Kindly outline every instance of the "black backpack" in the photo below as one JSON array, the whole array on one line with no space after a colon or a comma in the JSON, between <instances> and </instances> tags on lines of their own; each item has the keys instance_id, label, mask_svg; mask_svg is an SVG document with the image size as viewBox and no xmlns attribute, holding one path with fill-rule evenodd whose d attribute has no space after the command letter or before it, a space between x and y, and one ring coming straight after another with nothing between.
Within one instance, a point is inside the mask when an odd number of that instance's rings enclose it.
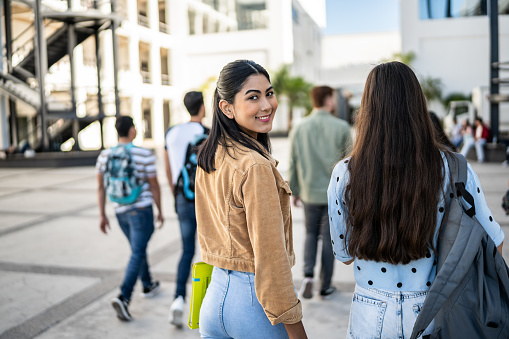
<instances>
[{"instance_id":1,"label":"black backpack","mask_svg":"<svg viewBox=\"0 0 509 339\"><path fill-rule=\"evenodd\" d=\"M188 145L186 152L184 164L181 171L176 184L175 194L182 192L184 197L189 201L194 201L195 197L195 180L197 165L197 155L200 145L207 139L208 135L208 131L206 128L204 132L205 133L197 135L193 141Z\"/></svg>"}]
</instances>

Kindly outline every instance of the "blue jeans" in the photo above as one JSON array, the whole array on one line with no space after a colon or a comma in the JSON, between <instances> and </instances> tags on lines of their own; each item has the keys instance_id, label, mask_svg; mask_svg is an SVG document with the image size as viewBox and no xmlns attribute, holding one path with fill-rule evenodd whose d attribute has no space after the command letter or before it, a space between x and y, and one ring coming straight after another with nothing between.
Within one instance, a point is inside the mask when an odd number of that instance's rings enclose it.
<instances>
[{"instance_id":1,"label":"blue jeans","mask_svg":"<svg viewBox=\"0 0 509 339\"><path fill-rule=\"evenodd\" d=\"M186 294L186 284L190 275L192 259L193 259L195 251L195 242L197 225L196 220L195 207L195 203L185 199L182 193L178 193L176 197L176 210L179 220L183 250L178 266L177 277L177 285L175 297L182 296L185 300Z\"/></svg>"},{"instance_id":2,"label":"blue jeans","mask_svg":"<svg viewBox=\"0 0 509 339\"><path fill-rule=\"evenodd\" d=\"M378 289L364 288L357 285L356 286L351 307L349 325L347 334L347 338L353 338L357 339L368 338L410 338L416 319L421 309L428 292L427 291L413 292L409 292L387 291ZM423 335L430 334L434 328L434 322L432 322L424 332Z\"/></svg>"},{"instance_id":3,"label":"blue jeans","mask_svg":"<svg viewBox=\"0 0 509 339\"><path fill-rule=\"evenodd\" d=\"M116 214L118 222L122 230L129 242L131 249L131 256L125 274L124 280L121 286L121 291L122 295L126 300L130 300L134 286L139 275L144 288L152 286L152 278L149 269L146 250L148 242L154 231L154 220L152 205L140 208L134 208L126 212Z\"/></svg>"},{"instance_id":4,"label":"blue jeans","mask_svg":"<svg viewBox=\"0 0 509 339\"><path fill-rule=\"evenodd\" d=\"M473 138L465 141L460 153L465 157L466 157L469 152L471 148L475 146L477 158L479 163L485 162L484 161L484 147L487 141L486 139L480 139L474 140Z\"/></svg>"},{"instance_id":5,"label":"blue jeans","mask_svg":"<svg viewBox=\"0 0 509 339\"><path fill-rule=\"evenodd\" d=\"M255 289L255 277L254 273L234 271L214 267L211 281L201 307L199 323L199 329L202 338L224 339L237 338L248 339L269 338L273 339L288 338L286 330L282 323L272 326L256 296Z\"/></svg>"}]
</instances>

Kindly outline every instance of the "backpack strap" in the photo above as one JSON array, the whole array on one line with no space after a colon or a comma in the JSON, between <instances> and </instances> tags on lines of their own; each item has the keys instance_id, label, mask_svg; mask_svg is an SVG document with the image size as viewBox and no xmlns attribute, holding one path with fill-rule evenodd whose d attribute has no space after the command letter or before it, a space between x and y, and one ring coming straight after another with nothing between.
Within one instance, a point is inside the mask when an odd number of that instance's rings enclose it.
<instances>
[{"instance_id":1,"label":"backpack strap","mask_svg":"<svg viewBox=\"0 0 509 339\"><path fill-rule=\"evenodd\" d=\"M467 177L467 161L461 154L449 152L444 152L449 170L450 185L445 198L447 205L446 212L443 217L439 232L440 235L448 239L449 243L444 252L444 248L440 249L441 253L437 259L438 263L437 268L442 266L443 262L443 257L446 257L452 246L455 241L459 228L459 224L452 225L447 223L450 211L452 197L461 197L470 196L472 200L471 206L473 206L473 198L465 189ZM424 331L435 317L445 300L437 300L436 286L432 286L419 315L416 320L411 337L413 339L420 337ZM429 295L433 293L431 300ZM459 202L463 199L456 199ZM461 206L465 211L465 207ZM455 195L450 195L452 193Z\"/></svg>"},{"instance_id":2,"label":"backpack strap","mask_svg":"<svg viewBox=\"0 0 509 339\"><path fill-rule=\"evenodd\" d=\"M453 185L453 193L458 197L463 197L460 200L462 206L468 216L472 218L475 214L475 205L473 197L466 189L467 173L467 162L464 156L458 153L446 153L446 155L450 173L451 173L451 185ZM461 200L463 200L468 203L469 206L466 206Z\"/></svg>"}]
</instances>

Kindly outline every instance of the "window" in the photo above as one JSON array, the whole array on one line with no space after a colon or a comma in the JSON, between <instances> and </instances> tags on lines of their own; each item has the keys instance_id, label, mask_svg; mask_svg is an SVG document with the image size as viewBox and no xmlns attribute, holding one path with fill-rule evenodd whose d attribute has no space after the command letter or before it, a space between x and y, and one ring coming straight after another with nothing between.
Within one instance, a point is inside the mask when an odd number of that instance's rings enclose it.
<instances>
[{"instance_id":1,"label":"window","mask_svg":"<svg viewBox=\"0 0 509 339\"><path fill-rule=\"evenodd\" d=\"M166 86L172 84L170 83L169 64L169 52L166 48L161 48L160 50L161 64L161 84Z\"/></svg>"},{"instance_id":2,"label":"window","mask_svg":"<svg viewBox=\"0 0 509 339\"><path fill-rule=\"evenodd\" d=\"M139 0L137 1L138 15L138 24L145 27L149 27L149 19L147 15L148 11L148 5L146 0Z\"/></svg>"},{"instance_id":3,"label":"window","mask_svg":"<svg viewBox=\"0 0 509 339\"><path fill-rule=\"evenodd\" d=\"M152 110L151 112L152 107L152 103L150 99L142 99L142 103L143 123L143 135L144 139L152 139Z\"/></svg>"},{"instance_id":4,"label":"window","mask_svg":"<svg viewBox=\"0 0 509 339\"><path fill-rule=\"evenodd\" d=\"M190 0L188 9L189 35L200 34L204 34L230 31L260 29L264 29L268 27L268 16L266 0Z\"/></svg>"},{"instance_id":5,"label":"window","mask_svg":"<svg viewBox=\"0 0 509 339\"><path fill-rule=\"evenodd\" d=\"M140 42L139 45L140 70L140 73L142 77L143 83L152 83L150 67L150 45L146 43Z\"/></svg>"},{"instance_id":6,"label":"window","mask_svg":"<svg viewBox=\"0 0 509 339\"><path fill-rule=\"evenodd\" d=\"M169 128L171 122L171 118L170 101L163 101L163 128L165 133L168 128Z\"/></svg>"},{"instance_id":7,"label":"window","mask_svg":"<svg viewBox=\"0 0 509 339\"><path fill-rule=\"evenodd\" d=\"M159 19L159 31L165 33L169 33L169 30L168 25L166 21L166 1L164 0L160 0L158 1Z\"/></svg>"},{"instance_id":8,"label":"window","mask_svg":"<svg viewBox=\"0 0 509 339\"><path fill-rule=\"evenodd\" d=\"M475 16L487 15L488 3L489 0L419 0L419 11L420 19L425 20L431 19L452 18ZM499 14L509 14L509 1L505 0L498 0Z\"/></svg>"}]
</instances>

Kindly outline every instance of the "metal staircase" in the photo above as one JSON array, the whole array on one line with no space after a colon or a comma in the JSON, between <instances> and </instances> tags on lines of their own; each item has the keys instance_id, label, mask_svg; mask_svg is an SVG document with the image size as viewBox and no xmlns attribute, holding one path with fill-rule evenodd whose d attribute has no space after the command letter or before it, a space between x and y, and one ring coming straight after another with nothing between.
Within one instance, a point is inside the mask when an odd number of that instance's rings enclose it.
<instances>
[{"instance_id":1,"label":"metal staircase","mask_svg":"<svg viewBox=\"0 0 509 339\"><path fill-rule=\"evenodd\" d=\"M17 123L17 101L24 102L35 109L39 128L32 137L36 139L33 146L38 151L54 151L59 150L60 145L71 138L75 140L74 149L79 151L78 133L95 121L101 121L106 117L102 104L102 97L100 51L96 50L98 88L97 93L99 108L78 118L77 112L75 75L73 59L73 49L93 35L98 40L100 31L111 30L113 38L113 48L116 114L119 112L118 102L116 39L115 30L121 19L115 15L114 0L101 0L101 6L106 1L111 4L111 13L104 13L98 10L98 1L91 1L92 6L88 10L72 11L70 0L66 11L56 10L47 6L48 2L43 5L40 0L4 0L5 21L5 46L7 66L7 72L0 70L0 90L9 96L11 144L15 145L20 141ZM69 93L70 101L65 109L55 109L49 104L45 89L45 73L65 56L69 56L70 74L69 73L70 86ZM34 22L16 37L12 36L13 5L20 4L29 7L28 11L33 11ZM27 35L29 29L34 34L20 48L19 39L23 34ZM48 23L53 23L53 31L49 30ZM17 60L13 62L13 56L16 51Z\"/></svg>"}]
</instances>

